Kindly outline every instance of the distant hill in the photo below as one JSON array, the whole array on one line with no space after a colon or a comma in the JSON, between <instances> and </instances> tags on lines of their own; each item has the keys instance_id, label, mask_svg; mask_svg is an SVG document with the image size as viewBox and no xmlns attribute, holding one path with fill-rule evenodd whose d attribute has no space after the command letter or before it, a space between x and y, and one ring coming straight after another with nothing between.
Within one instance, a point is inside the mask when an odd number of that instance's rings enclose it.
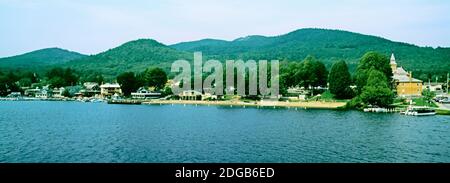
<instances>
[{"instance_id":1,"label":"distant hill","mask_svg":"<svg viewBox=\"0 0 450 183\"><path fill-rule=\"evenodd\" d=\"M92 71L96 71L104 74L110 78L114 77L123 72L129 71L138 72L142 71L151 66L160 67L167 69L170 68L172 62L179 59L188 59L192 60L192 54L174 49L160 43L151 39L138 39L140 40L131 41L117 47L101 53L76 60L63 64L62 66L70 67L79 70L86 72Z\"/></svg>"},{"instance_id":2,"label":"distant hill","mask_svg":"<svg viewBox=\"0 0 450 183\"><path fill-rule=\"evenodd\" d=\"M389 56L392 52L396 55L399 65L404 67L409 70L433 70L446 71L450 70L450 48L444 48L419 47L414 45L404 43L394 42L383 38L344 31L336 30L314 29L300 29L289 33L278 36L271 37L259 36L249 36L230 41L207 39L170 45L175 49L192 52L197 51L202 51L204 55L219 59L234 59L238 58L245 59L274 59L292 61L298 61L303 60L307 55L312 55L318 58L328 66L338 60L343 59L347 61L353 70L357 63L364 53L371 51L377 51Z\"/></svg>"},{"instance_id":3,"label":"distant hill","mask_svg":"<svg viewBox=\"0 0 450 183\"><path fill-rule=\"evenodd\" d=\"M30 70L41 69L46 67L64 63L74 60L82 58L87 56L82 54L58 48L47 48L15 56L3 58L0 58L0 69L25 69Z\"/></svg>"},{"instance_id":4,"label":"distant hill","mask_svg":"<svg viewBox=\"0 0 450 183\"><path fill-rule=\"evenodd\" d=\"M141 39L125 43L117 47L95 55L87 56L77 53L57 48L44 49L17 56L0 59L0 69L33 69L45 71L50 67L58 66L65 67L70 67L82 72L100 72L108 78L115 78L119 73L127 71L140 72L151 66L162 67L168 72L173 61L180 59L192 60L193 56L192 52L202 51L205 60L213 58L222 61L229 59L252 59L256 60L265 59L277 59L281 61L300 61L309 55L313 55L323 62L330 68L335 61L343 59L349 64L349 68L353 71L361 57L368 51L377 51L389 56L393 52L396 56L398 64L404 67L409 71L440 73L447 73L450 69L450 48L441 48L421 47L405 43L395 42L379 37L337 30L313 29L300 29L283 35L270 37L262 36L249 36L230 41L211 39L180 43L168 46L151 39Z\"/></svg>"}]
</instances>

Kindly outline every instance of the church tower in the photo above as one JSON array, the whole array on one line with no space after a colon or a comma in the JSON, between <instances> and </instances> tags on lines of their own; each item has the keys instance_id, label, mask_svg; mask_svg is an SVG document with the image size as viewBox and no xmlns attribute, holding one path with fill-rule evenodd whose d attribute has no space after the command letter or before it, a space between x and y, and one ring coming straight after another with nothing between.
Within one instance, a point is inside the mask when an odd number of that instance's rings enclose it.
<instances>
[{"instance_id":1,"label":"church tower","mask_svg":"<svg viewBox=\"0 0 450 183\"><path fill-rule=\"evenodd\" d=\"M397 63L396 63L394 54L392 53L390 60L390 65L393 73L395 74L397 71Z\"/></svg>"}]
</instances>

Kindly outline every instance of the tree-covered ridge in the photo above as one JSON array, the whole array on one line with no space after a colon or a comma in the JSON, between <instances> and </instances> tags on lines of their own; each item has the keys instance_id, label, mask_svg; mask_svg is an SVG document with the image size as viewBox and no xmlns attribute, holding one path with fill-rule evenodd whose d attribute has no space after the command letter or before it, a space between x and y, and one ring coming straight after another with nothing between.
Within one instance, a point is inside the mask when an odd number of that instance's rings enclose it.
<instances>
[{"instance_id":1,"label":"tree-covered ridge","mask_svg":"<svg viewBox=\"0 0 450 183\"><path fill-rule=\"evenodd\" d=\"M193 56L191 54L183 51L178 51L151 39L138 39L140 40L131 41L117 47L96 55L94 55L67 63L62 66L69 67L86 72L93 71L103 73L107 77L114 77L121 73L129 71L134 72L139 72L144 70L150 66L160 67L168 69L173 61L180 59L189 59Z\"/></svg>"},{"instance_id":2,"label":"tree-covered ridge","mask_svg":"<svg viewBox=\"0 0 450 183\"><path fill-rule=\"evenodd\" d=\"M260 36L249 36L230 41L207 39L192 42L188 42L167 46L151 39L142 39L128 42L120 46L92 56L86 56L76 53L56 48L40 50L30 53L13 57L0 59L0 70L6 71L11 70L33 71L43 75L51 67L69 67L74 69L83 76L89 74L96 73L104 75L105 79L115 78L118 74L129 71L134 72L141 72L149 67L162 67L166 72L170 70L171 63L179 59L193 60L193 51L203 51L203 60L216 59L223 61L233 59L256 60L265 59L263 60L279 59L281 63L300 62L310 54L322 62L329 70L333 63L339 60L345 60L351 73L355 73L357 64L362 55L371 51L376 51L387 56L395 52L399 66L403 66L407 71L413 71L414 77L426 81L430 78L434 79L438 76L440 81L444 80L447 73L450 69L450 48L442 48L420 47L410 44L394 42L383 38L338 30L312 29L300 29L284 35L270 37Z\"/></svg>"},{"instance_id":3,"label":"tree-covered ridge","mask_svg":"<svg viewBox=\"0 0 450 183\"><path fill-rule=\"evenodd\" d=\"M308 55L313 55L324 62L329 68L335 61L343 59L347 61L351 70L355 70L360 56L370 51L376 51L386 55L395 53L398 59L398 64L412 71L433 71L444 72L449 70L450 66L450 48L442 48L420 47L413 45L404 43L394 42L383 38L344 31L337 30L315 29L300 29L284 35L271 37L257 36L250 36L232 41L210 40L210 39L171 45L174 48L185 51L202 51L205 55L216 58L268 59L274 59L292 61L300 61Z\"/></svg>"},{"instance_id":4,"label":"tree-covered ridge","mask_svg":"<svg viewBox=\"0 0 450 183\"><path fill-rule=\"evenodd\" d=\"M41 69L47 66L50 66L68 62L74 60L86 57L85 55L78 53L58 48L47 48L45 49L38 50L20 55L9 57L4 58L0 58L0 68L7 69L21 69L34 70Z\"/></svg>"}]
</instances>

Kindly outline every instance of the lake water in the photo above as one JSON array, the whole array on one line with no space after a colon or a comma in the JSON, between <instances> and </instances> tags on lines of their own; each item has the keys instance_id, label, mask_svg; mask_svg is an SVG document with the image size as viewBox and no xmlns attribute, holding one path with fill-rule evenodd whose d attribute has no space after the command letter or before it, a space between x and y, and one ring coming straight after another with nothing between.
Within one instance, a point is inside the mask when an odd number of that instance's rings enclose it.
<instances>
[{"instance_id":1,"label":"lake water","mask_svg":"<svg viewBox=\"0 0 450 183\"><path fill-rule=\"evenodd\" d=\"M271 109L242 108L171 105L110 105L102 103L55 102L33 102L0 101L0 162L450 162L450 116L414 117L395 114L376 114L353 111Z\"/></svg>"}]
</instances>

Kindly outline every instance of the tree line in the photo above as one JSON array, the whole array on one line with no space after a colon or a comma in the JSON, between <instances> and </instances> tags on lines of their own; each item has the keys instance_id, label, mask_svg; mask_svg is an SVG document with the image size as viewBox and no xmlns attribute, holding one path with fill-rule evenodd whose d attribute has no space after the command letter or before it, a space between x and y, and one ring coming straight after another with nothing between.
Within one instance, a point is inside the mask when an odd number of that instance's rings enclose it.
<instances>
[{"instance_id":1,"label":"tree line","mask_svg":"<svg viewBox=\"0 0 450 183\"><path fill-rule=\"evenodd\" d=\"M356 71L352 76L349 71L346 61L340 60L334 63L329 72L321 61L312 56L307 56L302 62L283 62L280 71L280 93L286 96L288 88L293 87L302 87L307 90L313 91L313 93L322 92L324 88L328 88L329 92L337 99L351 99L347 106L354 108L359 108L371 105L381 107L388 107L392 103L395 96L393 92L392 77L392 73L389 62L389 58L385 55L375 52L368 52L360 58ZM37 73L27 72L20 73L11 72L0 72L0 96L5 96L11 92L21 91L21 87L40 86L50 85L52 87L60 87L77 85L83 82L93 82L102 83L106 80L99 72L88 72L84 74L76 71L70 68L52 68L40 77ZM163 69L156 67L146 69L142 72L124 72L118 75L115 79L121 86L124 95L128 96L142 86L154 87L156 90L163 91L163 93L170 94L170 88L165 86L168 80L168 76ZM247 87L248 89L248 77L245 77Z\"/></svg>"},{"instance_id":2,"label":"tree line","mask_svg":"<svg viewBox=\"0 0 450 183\"><path fill-rule=\"evenodd\" d=\"M163 95L166 95L167 89L165 88L165 84L167 83L168 78L166 72L162 69L157 67L153 67L147 69L141 73L127 72L122 73L117 76L117 81L120 85L123 93L126 96L130 96L131 93L134 92L140 87L144 86L153 87L157 90L162 91L160 90L166 89L166 90L163 91Z\"/></svg>"},{"instance_id":3,"label":"tree line","mask_svg":"<svg viewBox=\"0 0 450 183\"><path fill-rule=\"evenodd\" d=\"M33 72L12 72L14 71L4 72L0 71L0 96L4 97L13 92L24 92L24 88L41 88L44 86L48 86L51 88L57 88L71 86L81 85L86 82L94 82L100 84L104 82L116 82L114 81L105 79L101 73L97 72L80 72L70 68L55 67L50 69L41 75ZM121 85L121 87L127 97L132 92L136 91L139 87L144 86L154 87L158 90L163 90L167 80L167 75L163 69L155 67L151 67L140 73L136 74L132 72L126 72L119 75L114 79Z\"/></svg>"},{"instance_id":4,"label":"tree line","mask_svg":"<svg viewBox=\"0 0 450 183\"><path fill-rule=\"evenodd\" d=\"M348 107L355 108L361 108L369 105L381 107L389 107L395 97L392 86L392 71L389 62L389 58L382 54L375 52L368 52L362 56L358 64L356 71L352 77L346 62L343 60L338 61L333 64L329 72L326 69L323 63L311 56L309 56L301 62L288 63L287 66L281 69L282 72L280 82L281 90L285 94L288 87L302 87L313 91L318 87L328 87L329 92L337 99L352 99L349 103Z\"/></svg>"}]
</instances>

